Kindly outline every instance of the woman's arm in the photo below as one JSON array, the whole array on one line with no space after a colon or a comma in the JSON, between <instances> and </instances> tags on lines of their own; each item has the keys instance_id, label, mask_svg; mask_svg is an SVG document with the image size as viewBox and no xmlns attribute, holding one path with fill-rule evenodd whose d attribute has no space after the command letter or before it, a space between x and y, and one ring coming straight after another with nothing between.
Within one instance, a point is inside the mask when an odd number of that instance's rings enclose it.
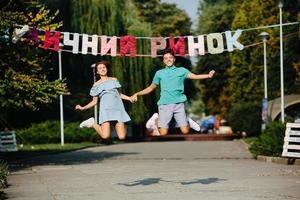
<instances>
[{"instance_id":1,"label":"woman's arm","mask_svg":"<svg viewBox=\"0 0 300 200\"><path fill-rule=\"evenodd\" d=\"M212 70L207 74L199 74L189 73L187 76L188 79L198 80L202 79L206 79L211 78L214 76L215 72L216 71Z\"/></svg>"},{"instance_id":2,"label":"woman's arm","mask_svg":"<svg viewBox=\"0 0 300 200\"><path fill-rule=\"evenodd\" d=\"M75 109L78 110L85 110L90 108L96 105L98 101L98 97L96 96L94 97L93 97L92 101L89 102L89 103L84 106L79 105L79 104L75 106Z\"/></svg>"},{"instance_id":3,"label":"woman's arm","mask_svg":"<svg viewBox=\"0 0 300 200\"><path fill-rule=\"evenodd\" d=\"M130 97L124 94L120 93L119 92L121 99L122 99L130 101L132 103L136 102L133 100L135 99L133 99Z\"/></svg>"}]
</instances>

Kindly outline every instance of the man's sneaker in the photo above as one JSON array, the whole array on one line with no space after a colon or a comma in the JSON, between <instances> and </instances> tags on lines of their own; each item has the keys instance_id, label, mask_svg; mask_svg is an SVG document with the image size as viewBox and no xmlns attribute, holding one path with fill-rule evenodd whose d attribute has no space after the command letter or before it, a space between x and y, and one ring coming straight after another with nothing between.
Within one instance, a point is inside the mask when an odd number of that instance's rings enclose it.
<instances>
[{"instance_id":1,"label":"man's sneaker","mask_svg":"<svg viewBox=\"0 0 300 200\"><path fill-rule=\"evenodd\" d=\"M80 128L84 128L85 127L89 128L93 126L94 123L95 125L95 120L93 116L92 118L90 118L84 121L80 124Z\"/></svg>"},{"instance_id":2,"label":"man's sneaker","mask_svg":"<svg viewBox=\"0 0 300 200\"><path fill-rule=\"evenodd\" d=\"M150 119L146 122L146 128L150 128L154 126L155 126L156 121L158 118L158 113L154 113Z\"/></svg>"},{"instance_id":3,"label":"man's sneaker","mask_svg":"<svg viewBox=\"0 0 300 200\"><path fill-rule=\"evenodd\" d=\"M188 122L191 128L195 130L196 131L200 131L200 127L198 123L197 123L193 120L190 118L188 118Z\"/></svg>"},{"instance_id":4,"label":"man's sneaker","mask_svg":"<svg viewBox=\"0 0 300 200\"><path fill-rule=\"evenodd\" d=\"M147 128L147 133L152 136L160 136L160 135L157 125L154 125L154 126Z\"/></svg>"}]
</instances>

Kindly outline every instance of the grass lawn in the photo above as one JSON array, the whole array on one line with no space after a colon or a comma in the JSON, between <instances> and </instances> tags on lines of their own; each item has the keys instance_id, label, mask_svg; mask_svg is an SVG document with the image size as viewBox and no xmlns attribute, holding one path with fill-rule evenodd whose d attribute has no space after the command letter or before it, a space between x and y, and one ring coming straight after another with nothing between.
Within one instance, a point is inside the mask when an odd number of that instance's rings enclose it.
<instances>
[{"instance_id":1,"label":"grass lawn","mask_svg":"<svg viewBox=\"0 0 300 200\"><path fill-rule=\"evenodd\" d=\"M22 145L18 145L18 151L14 152L0 152L0 160L4 160L9 163L28 158L41 155L45 155L50 154L59 153L81 149L91 147L97 146L100 144L92 143L68 143L63 146L60 144L38 144Z\"/></svg>"}]
</instances>

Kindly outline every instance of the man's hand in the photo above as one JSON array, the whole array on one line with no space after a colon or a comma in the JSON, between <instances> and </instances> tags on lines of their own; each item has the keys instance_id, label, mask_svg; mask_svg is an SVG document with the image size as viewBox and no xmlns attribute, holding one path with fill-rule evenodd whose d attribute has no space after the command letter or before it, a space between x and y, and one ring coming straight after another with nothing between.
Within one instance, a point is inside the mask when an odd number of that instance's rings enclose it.
<instances>
[{"instance_id":1,"label":"man's hand","mask_svg":"<svg viewBox=\"0 0 300 200\"><path fill-rule=\"evenodd\" d=\"M78 105L75 106L75 109L78 110L84 110L82 106L78 104Z\"/></svg>"},{"instance_id":2,"label":"man's hand","mask_svg":"<svg viewBox=\"0 0 300 200\"><path fill-rule=\"evenodd\" d=\"M208 75L210 79L211 78L214 76L215 72L215 70L211 70Z\"/></svg>"}]
</instances>

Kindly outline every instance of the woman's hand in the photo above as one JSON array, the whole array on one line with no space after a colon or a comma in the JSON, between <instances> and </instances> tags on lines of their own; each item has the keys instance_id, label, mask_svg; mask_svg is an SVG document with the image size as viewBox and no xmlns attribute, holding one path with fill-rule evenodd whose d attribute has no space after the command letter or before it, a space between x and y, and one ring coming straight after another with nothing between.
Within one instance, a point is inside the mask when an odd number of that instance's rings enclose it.
<instances>
[{"instance_id":1,"label":"woman's hand","mask_svg":"<svg viewBox=\"0 0 300 200\"><path fill-rule=\"evenodd\" d=\"M130 97L129 96L129 100L131 103L135 103L136 101Z\"/></svg>"}]
</instances>

